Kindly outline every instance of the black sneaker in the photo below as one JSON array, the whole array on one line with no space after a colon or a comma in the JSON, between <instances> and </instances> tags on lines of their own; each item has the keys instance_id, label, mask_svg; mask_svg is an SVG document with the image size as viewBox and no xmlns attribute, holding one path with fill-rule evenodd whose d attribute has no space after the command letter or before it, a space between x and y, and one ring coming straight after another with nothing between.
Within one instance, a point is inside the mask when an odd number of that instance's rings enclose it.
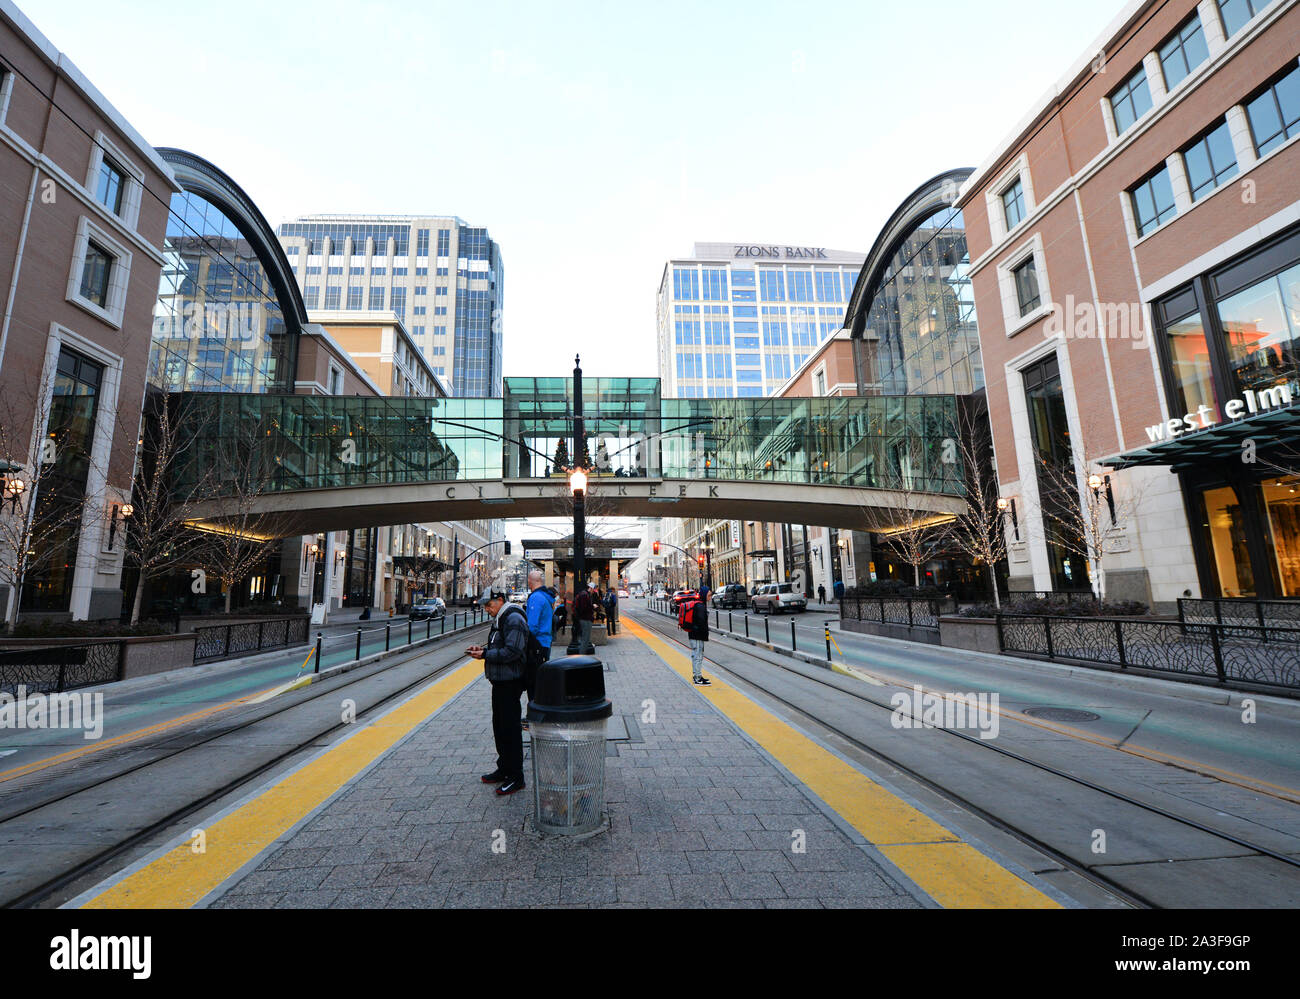
<instances>
[{"instance_id":1,"label":"black sneaker","mask_svg":"<svg viewBox=\"0 0 1300 999\"><path fill-rule=\"evenodd\" d=\"M481 782L488 784L499 784L504 782L508 779L507 775L498 770L492 772L481 776Z\"/></svg>"},{"instance_id":2,"label":"black sneaker","mask_svg":"<svg viewBox=\"0 0 1300 999\"><path fill-rule=\"evenodd\" d=\"M497 788L495 793L499 796L506 796L525 789L526 785L523 776L508 779Z\"/></svg>"},{"instance_id":3,"label":"black sneaker","mask_svg":"<svg viewBox=\"0 0 1300 999\"><path fill-rule=\"evenodd\" d=\"M711 681L701 675L693 677L693 683L697 685L711 685Z\"/></svg>"}]
</instances>

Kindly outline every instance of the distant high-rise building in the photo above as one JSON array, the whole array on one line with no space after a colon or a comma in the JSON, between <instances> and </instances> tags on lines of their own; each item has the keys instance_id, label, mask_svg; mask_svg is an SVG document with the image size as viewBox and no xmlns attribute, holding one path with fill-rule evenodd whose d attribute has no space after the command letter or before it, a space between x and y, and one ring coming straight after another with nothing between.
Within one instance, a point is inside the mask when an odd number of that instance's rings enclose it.
<instances>
[{"instance_id":1,"label":"distant high-rise building","mask_svg":"<svg viewBox=\"0 0 1300 999\"><path fill-rule=\"evenodd\" d=\"M457 397L502 395L502 329L503 265L499 248L484 228L469 226L454 216L310 215L280 225L278 233L302 290L306 308L334 311L379 311L396 313L435 372Z\"/></svg>"},{"instance_id":2,"label":"distant high-rise building","mask_svg":"<svg viewBox=\"0 0 1300 999\"><path fill-rule=\"evenodd\" d=\"M665 397L705 397L714 398L773 395L826 338L842 328L847 304L866 255L823 248L764 244L696 243L691 256L667 261L659 287L657 313L660 376Z\"/></svg>"}]
</instances>

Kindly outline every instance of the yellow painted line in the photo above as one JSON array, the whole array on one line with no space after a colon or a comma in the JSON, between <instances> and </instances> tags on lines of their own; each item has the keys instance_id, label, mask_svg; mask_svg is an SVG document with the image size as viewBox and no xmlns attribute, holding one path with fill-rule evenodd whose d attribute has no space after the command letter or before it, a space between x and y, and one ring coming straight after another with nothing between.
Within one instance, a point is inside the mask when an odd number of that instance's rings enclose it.
<instances>
[{"instance_id":1,"label":"yellow painted line","mask_svg":"<svg viewBox=\"0 0 1300 999\"><path fill-rule=\"evenodd\" d=\"M840 664L832 663L831 668L833 672L840 673L876 686L885 686L882 682L860 668L846 664L842 665Z\"/></svg>"},{"instance_id":2,"label":"yellow painted line","mask_svg":"<svg viewBox=\"0 0 1300 999\"><path fill-rule=\"evenodd\" d=\"M251 700L250 704L259 704L291 691L311 685L314 678L314 674L308 674L265 692Z\"/></svg>"},{"instance_id":3,"label":"yellow painted line","mask_svg":"<svg viewBox=\"0 0 1300 999\"><path fill-rule=\"evenodd\" d=\"M206 837L205 852L195 854L188 840L87 901L83 908L188 908L199 902L328 798L482 674L482 662L471 660L352 735L204 829Z\"/></svg>"},{"instance_id":4,"label":"yellow painted line","mask_svg":"<svg viewBox=\"0 0 1300 999\"><path fill-rule=\"evenodd\" d=\"M1062 908L1060 904L964 842L951 832L729 685L714 677L710 686L692 688L718 708L873 845L936 902L947 908ZM691 661L681 652L629 618L628 631L639 638L685 679L691 678Z\"/></svg>"}]
</instances>

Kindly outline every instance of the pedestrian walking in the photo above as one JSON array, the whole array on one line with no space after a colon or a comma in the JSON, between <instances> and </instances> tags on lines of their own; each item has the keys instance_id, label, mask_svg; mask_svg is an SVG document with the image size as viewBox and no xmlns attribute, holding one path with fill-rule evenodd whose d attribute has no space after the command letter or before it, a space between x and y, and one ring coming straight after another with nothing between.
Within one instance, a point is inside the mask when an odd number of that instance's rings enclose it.
<instances>
[{"instance_id":1,"label":"pedestrian walking","mask_svg":"<svg viewBox=\"0 0 1300 999\"><path fill-rule=\"evenodd\" d=\"M819 583L818 587L819 603L825 604L826 600L826 590L824 584Z\"/></svg>"},{"instance_id":2,"label":"pedestrian walking","mask_svg":"<svg viewBox=\"0 0 1300 999\"><path fill-rule=\"evenodd\" d=\"M615 633L617 624L618 600L616 588L612 586L608 588L605 600L605 606L608 632L611 636Z\"/></svg>"},{"instance_id":3,"label":"pedestrian walking","mask_svg":"<svg viewBox=\"0 0 1300 999\"><path fill-rule=\"evenodd\" d=\"M590 590L583 588L578 591L574 601L574 627L577 633L577 643L579 654L585 654L585 650L591 646L590 638L594 616L593 596Z\"/></svg>"},{"instance_id":4,"label":"pedestrian walking","mask_svg":"<svg viewBox=\"0 0 1300 999\"><path fill-rule=\"evenodd\" d=\"M702 671L705 644L708 640L709 627L707 598L709 593L707 585L701 585L698 599L683 608L682 619L684 623L681 625L687 632L691 647L692 659L693 683L700 685L710 685L711 681L703 676Z\"/></svg>"},{"instance_id":5,"label":"pedestrian walking","mask_svg":"<svg viewBox=\"0 0 1300 999\"><path fill-rule=\"evenodd\" d=\"M484 591L478 602L494 620L485 646L471 646L465 650L472 658L484 661L484 672L491 685L492 723L497 756L496 769L481 776L481 782L498 784L496 795L505 796L524 789L522 734L519 721L519 697L525 690L528 661L529 635L527 618L522 608L508 602L506 593L489 590Z\"/></svg>"}]
</instances>

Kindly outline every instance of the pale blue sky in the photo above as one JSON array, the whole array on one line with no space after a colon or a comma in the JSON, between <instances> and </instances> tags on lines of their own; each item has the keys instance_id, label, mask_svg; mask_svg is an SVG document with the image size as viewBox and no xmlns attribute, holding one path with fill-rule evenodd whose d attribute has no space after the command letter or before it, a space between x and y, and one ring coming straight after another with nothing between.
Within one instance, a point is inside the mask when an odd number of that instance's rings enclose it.
<instances>
[{"instance_id":1,"label":"pale blue sky","mask_svg":"<svg viewBox=\"0 0 1300 999\"><path fill-rule=\"evenodd\" d=\"M212 160L246 189L274 225L301 212L447 212L487 228L502 248L505 265L505 374L565 374L577 349L592 375L655 375L655 295L665 259L687 253L695 241L763 241L865 251L901 199L926 179L952 167L978 165L1119 11L1118 0L1094 4L1036 0L656 4L235 2L200 4L138 0L106 7L101 0L19 0L23 10L153 144L184 147Z\"/></svg>"}]
</instances>

